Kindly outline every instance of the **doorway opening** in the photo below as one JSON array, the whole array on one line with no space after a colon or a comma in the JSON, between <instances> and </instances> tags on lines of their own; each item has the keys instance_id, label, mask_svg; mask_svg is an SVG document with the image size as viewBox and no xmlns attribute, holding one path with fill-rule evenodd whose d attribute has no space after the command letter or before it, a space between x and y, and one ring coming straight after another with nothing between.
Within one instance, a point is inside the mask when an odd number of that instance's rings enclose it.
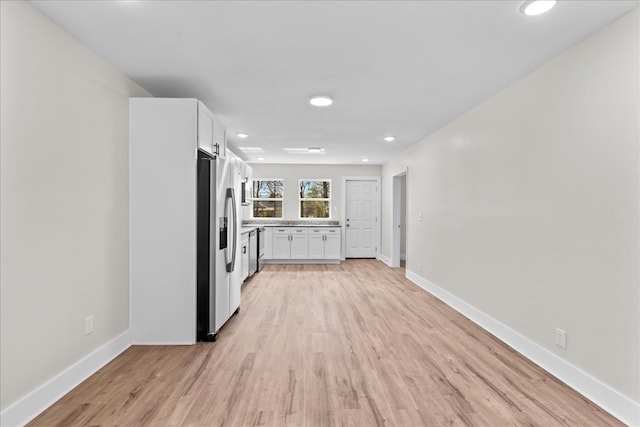
<instances>
[{"instance_id":1,"label":"doorway opening","mask_svg":"<svg viewBox=\"0 0 640 427\"><path fill-rule=\"evenodd\" d=\"M405 268L408 255L407 250L407 179L408 171L406 170L393 176L392 198L393 202L392 221L392 247L391 266L395 268Z\"/></svg>"}]
</instances>

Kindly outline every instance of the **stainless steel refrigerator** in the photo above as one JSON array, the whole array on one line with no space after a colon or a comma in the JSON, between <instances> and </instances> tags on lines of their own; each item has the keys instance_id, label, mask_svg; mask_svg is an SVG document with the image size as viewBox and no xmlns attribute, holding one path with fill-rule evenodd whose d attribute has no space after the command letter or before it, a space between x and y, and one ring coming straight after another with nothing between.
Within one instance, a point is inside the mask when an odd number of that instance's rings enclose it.
<instances>
[{"instance_id":1,"label":"stainless steel refrigerator","mask_svg":"<svg viewBox=\"0 0 640 427\"><path fill-rule=\"evenodd\" d=\"M197 167L197 293L197 341L215 341L219 330L232 315L238 313L240 305L240 289L238 257L239 245L239 206L236 199L240 184L234 158L219 159L199 149Z\"/></svg>"}]
</instances>

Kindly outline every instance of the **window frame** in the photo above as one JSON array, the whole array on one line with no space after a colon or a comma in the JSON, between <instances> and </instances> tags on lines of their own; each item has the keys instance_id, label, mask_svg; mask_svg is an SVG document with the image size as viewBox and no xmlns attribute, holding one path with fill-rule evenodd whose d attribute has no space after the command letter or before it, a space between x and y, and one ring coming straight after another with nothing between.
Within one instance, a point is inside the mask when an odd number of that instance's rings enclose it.
<instances>
[{"instance_id":1,"label":"window frame","mask_svg":"<svg viewBox=\"0 0 640 427\"><path fill-rule=\"evenodd\" d=\"M328 178L303 178L298 180L298 220L309 220L314 221L329 220L332 218L331 203L332 205L333 189L332 180ZM305 198L301 197L300 190L301 185L303 181L323 181L329 183L329 198ZM320 218L316 217L302 217L302 201L326 201L328 204L328 217L324 217Z\"/></svg>"},{"instance_id":2,"label":"window frame","mask_svg":"<svg viewBox=\"0 0 640 427\"><path fill-rule=\"evenodd\" d=\"M284 219L285 197L285 180L282 178L253 178L251 181L252 187L251 210L251 219ZM282 184L282 198L269 198L253 197L255 193L255 188L254 183L257 181L280 181ZM282 205L281 216L265 217L260 216L256 217L254 215L254 201L274 201L272 202L280 201Z\"/></svg>"}]
</instances>

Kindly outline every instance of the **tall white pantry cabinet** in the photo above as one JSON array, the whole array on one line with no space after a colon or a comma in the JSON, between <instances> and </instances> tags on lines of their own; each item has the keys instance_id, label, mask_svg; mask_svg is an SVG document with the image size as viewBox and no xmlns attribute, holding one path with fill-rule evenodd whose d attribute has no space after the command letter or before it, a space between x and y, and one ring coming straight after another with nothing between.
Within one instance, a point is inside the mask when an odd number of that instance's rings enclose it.
<instances>
[{"instance_id":1,"label":"tall white pantry cabinet","mask_svg":"<svg viewBox=\"0 0 640 427\"><path fill-rule=\"evenodd\" d=\"M130 242L129 248L130 288L130 320L133 344L193 344L196 340L196 202L197 152L199 147L213 153L216 143L220 144L220 155L225 156L224 130L203 103L194 99L130 98L129 196Z\"/></svg>"}]
</instances>

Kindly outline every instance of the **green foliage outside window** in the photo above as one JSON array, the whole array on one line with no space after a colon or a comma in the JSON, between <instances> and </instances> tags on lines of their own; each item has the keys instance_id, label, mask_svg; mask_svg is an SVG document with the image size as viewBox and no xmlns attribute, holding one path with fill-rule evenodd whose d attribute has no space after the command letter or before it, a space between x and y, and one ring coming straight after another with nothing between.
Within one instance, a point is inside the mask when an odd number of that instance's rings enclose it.
<instances>
[{"instance_id":1,"label":"green foliage outside window","mask_svg":"<svg viewBox=\"0 0 640 427\"><path fill-rule=\"evenodd\" d=\"M300 200L300 218L330 218L331 180L312 180L304 179L299 181L300 190L299 194Z\"/></svg>"}]
</instances>

